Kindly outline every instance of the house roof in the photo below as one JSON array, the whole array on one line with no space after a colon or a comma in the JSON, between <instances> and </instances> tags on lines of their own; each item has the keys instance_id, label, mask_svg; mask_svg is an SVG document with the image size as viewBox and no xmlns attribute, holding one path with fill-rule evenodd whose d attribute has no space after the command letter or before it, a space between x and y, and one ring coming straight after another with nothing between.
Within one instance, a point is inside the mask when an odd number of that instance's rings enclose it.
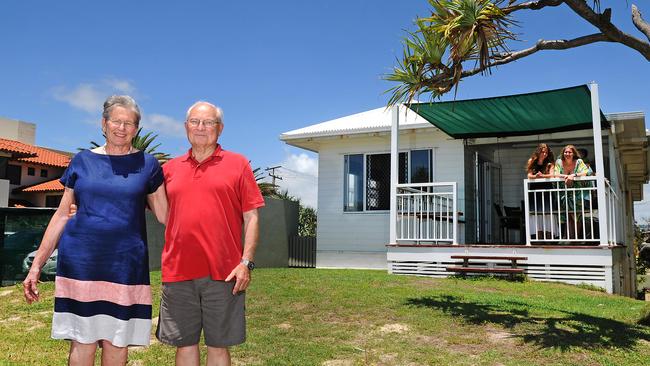
<instances>
[{"instance_id":1,"label":"house roof","mask_svg":"<svg viewBox=\"0 0 650 366\"><path fill-rule=\"evenodd\" d=\"M52 180L40 183L27 187L16 189L22 192L60 192L64 191L64 187L58 178Z\"/></svg>"},{"instance_id":2,"label":"house roof","mask_svg":"<svg viewBox=\"0 0 650 366\"><path fill-rule=\"evenodd\" d=\"M443 102L419 103L410 105L411 109L453 138L470 138L515 136L530 135L592 128L592 115L591 94L587 84L573 87L530 93L466 100ZM600 112L602 128L609 127L606 117Z\"/></svg>"},{"instance_id":3,"label":"house roof","mask_svg":"<svg viewBox=\"0 0 650 366\"><path fill-rule=\"evenodd\" d=\"M390 131L392 121L391 110L385 107L381 107L375 109L339 118L283 133L280 135L280 139L290 144L301 140L344 135L363 134L377 132L386 132ZM431 127L429 122L403 105L400 105L400 130ZM299 143L295 146L309 148Z\"/></svg>"},{"instance_id":4,"label":"house roof","mask_svg":"<svg viewBox=\"0 0 650 366\"><path fill-rule=\"evenodd\" d=\"M36 154L30 150L23 147L23 144L17 141L12 140L0 139L0 151L12 154L13 158L35 156Z\"/></svg>"},{"instance_id":5,"label":"house roof","mask_svg":"<svg viewBox=\"0 0 650 366\"><path fill-rule=\"evenodd\" d=\"M458 138L495 137L538 134L592 128L590 89L585 85L572 87L532 93L457 101L411 104L410 109L400 104L400 129L407 129L427 127L429 123L439 128L451 137ZM389 131L392 119L390 110L384 107L347 116L286 132L280 135L280 139L288 143L294 140L343 135ZM608 126L607 118L601 111L601 119L604 128ZM407 109L417 113L406 113Z\"/></svg>"},{"instance_id":6,"label":"house roof","mask_svg":"<svg viewBox=\"0 0 650 366\"><path fill-rule=\"evenodd\" d=\"M0 138L0 150L10 152L14 152L22 154L20 157L14 156L15 160L22 162L48 166L59 167L63 168L67 167L71 159L69 155L32 145L13 140L4 139Z\"/></svg>"}]
</instances>

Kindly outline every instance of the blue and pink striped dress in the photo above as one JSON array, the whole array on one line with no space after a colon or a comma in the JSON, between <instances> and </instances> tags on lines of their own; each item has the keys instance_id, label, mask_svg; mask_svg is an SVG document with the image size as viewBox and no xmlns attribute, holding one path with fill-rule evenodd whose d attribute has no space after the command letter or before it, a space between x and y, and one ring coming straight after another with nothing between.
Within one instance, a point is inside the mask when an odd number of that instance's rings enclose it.
<instances>
[{"instance_id":1,"label":"blue and pink striped dress","mask_svg":"<svg viewBox=\"0 0 650 366\"><path fill-rule=\"evenodd\" d=\"M142 152L117 156L97 154L86 149L75 156L61 179L65 186L73 189L78 210L76 215L68 221L59 241L55 287L55 306L52 325L52 338L73 340L86 344L106 340L119 347L149 344L152 313L145 217L146 195L156 191L163 181L162 170L157 160L150 155Z\"/></svg>"}]
</instances>

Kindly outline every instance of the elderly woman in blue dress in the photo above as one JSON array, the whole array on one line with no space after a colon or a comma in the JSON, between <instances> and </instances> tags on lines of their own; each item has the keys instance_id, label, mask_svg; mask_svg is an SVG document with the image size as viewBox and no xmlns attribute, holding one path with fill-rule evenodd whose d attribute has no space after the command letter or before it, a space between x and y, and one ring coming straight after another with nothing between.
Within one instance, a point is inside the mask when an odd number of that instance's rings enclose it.
<instances>
[{"instance_id":1,"label":"elderly woman in blue dress","mask_svg":"<svg viewBox=\"0 0 650 366\"><path fill-rule=\"evenodd\" d=\"M137 132L141 115L139 108L130 96L112 96L105 100L102 117L102 129L106 138L106 144L93 150L80 151L73 159L61 179L65 189L61 202L49 224L30 270L23 283L25 299L29 303L39 300L38 284L41 268L58 244L57 276L55 280L55 301L51 337L70 341L69 365L93 365L97 346L102 346L102 365L123 365L127 363L128 345L149 345L152 313L144 210L147 203L162 223L166 222L167 204L161 166L154 157L132 147L132 140ZM78 206L75 216L68 218L71 204Z\"/></svg>"},{"instance_id":2,"label":"elderly woman in blue dress","mask_svg":"<svg viewBox=\"0 0 650 366\"><path fill-rule=\"evenodd\" d=\"M588 206L591 192L588 190L571 190L560 193L560 199L561 203L560 212L560 216L564 229L562 234L562 238L574 239L583 238L582 223L575 222L583 219L582 215L583 207ZM588 186L591 183L574 181L575 177L583 177L589 175L589 169L581 158L575 146L568 145L563 148L561 158L556 161L554 172L555 176L564 179L564 187L569 188L579 188ZM566 214L568 211L568 218Z\"/></svg>"}]
</instances>

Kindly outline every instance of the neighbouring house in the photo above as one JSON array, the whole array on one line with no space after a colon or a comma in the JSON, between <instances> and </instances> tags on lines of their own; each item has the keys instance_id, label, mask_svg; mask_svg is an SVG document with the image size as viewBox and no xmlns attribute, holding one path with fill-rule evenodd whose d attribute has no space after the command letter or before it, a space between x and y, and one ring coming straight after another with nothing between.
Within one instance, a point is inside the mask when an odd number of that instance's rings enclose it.
<instances>
[{"instance_id":1,"label":"neighbouring house","mask_svg":"<svg viewBox=\"0 0 650 366\"><path fill-rule=\"evenodd\" d=\"M613 293L631 296L636 294L633 236L633 201L643 200L643 184L647 183L650 170L644 112L634 112L603 114L600 109L596 83L556 90L479 99L383 107L283 133L279 138L287 144L319 153L318 192L317 267L382 268L397 274L448 276L447 268L459 262L453 255L500 256L524 256L528 259L520 264L528 277L535 280L593 284ZM526 178L525 163L540 142L547 143L558 159L564 145L572 144L581 150L595 173L592 177L576 178L577 185L566 185L560 178L547 178L542 188ZM487 262L481 265L492 268L503 264Z\"/></svg>"},{"instance_id":2,"label":"neighbouring house","mask_svg":"<svg viewBox=\"0 0 650 366\"><path fill-rule=\"evenodd\" d=\"M63 194L64 187L58 180L62 175L71 160L72 154L36 146L15 140L0 138L0 206L19 207L57 207Z\"/></svg>"}]
</instances>

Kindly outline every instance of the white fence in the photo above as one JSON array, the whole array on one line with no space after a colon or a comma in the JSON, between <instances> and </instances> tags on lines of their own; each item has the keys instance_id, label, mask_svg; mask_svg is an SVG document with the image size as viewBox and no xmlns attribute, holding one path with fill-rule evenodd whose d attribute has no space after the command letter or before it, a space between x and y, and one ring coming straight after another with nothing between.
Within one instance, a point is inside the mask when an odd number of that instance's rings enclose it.
<instances>
[{"instance_id":1,"label":"white fence","mask_svg":"<svg viewBox=\"0 0 650 366\"><path fill-rule=\"evenodd\" d=\"M426 242L448 242L454 244L458 244L457 195L457 182L439 182L435 183L405 184L397 184L397 241L412 241L417 243Z\"/></svg>"},{"instance_id":2,"label":"white fence","mask_svg":"<svg viewBox=\"0 0 650 366\"><path fill-rule=\"evenodd\" d=\"M526 235L527 245L566 242L573 244L582 243L594 243L604 245L613 245L623 242L622 202L607 180L605 180L605 207L598 208L597 177L576 177L573 186L565 185L564 180L559 178L539 179L524 179L524 188ZM601 225L606 225L606 238L601 239Z\"/></svg>"}]
</instances>

